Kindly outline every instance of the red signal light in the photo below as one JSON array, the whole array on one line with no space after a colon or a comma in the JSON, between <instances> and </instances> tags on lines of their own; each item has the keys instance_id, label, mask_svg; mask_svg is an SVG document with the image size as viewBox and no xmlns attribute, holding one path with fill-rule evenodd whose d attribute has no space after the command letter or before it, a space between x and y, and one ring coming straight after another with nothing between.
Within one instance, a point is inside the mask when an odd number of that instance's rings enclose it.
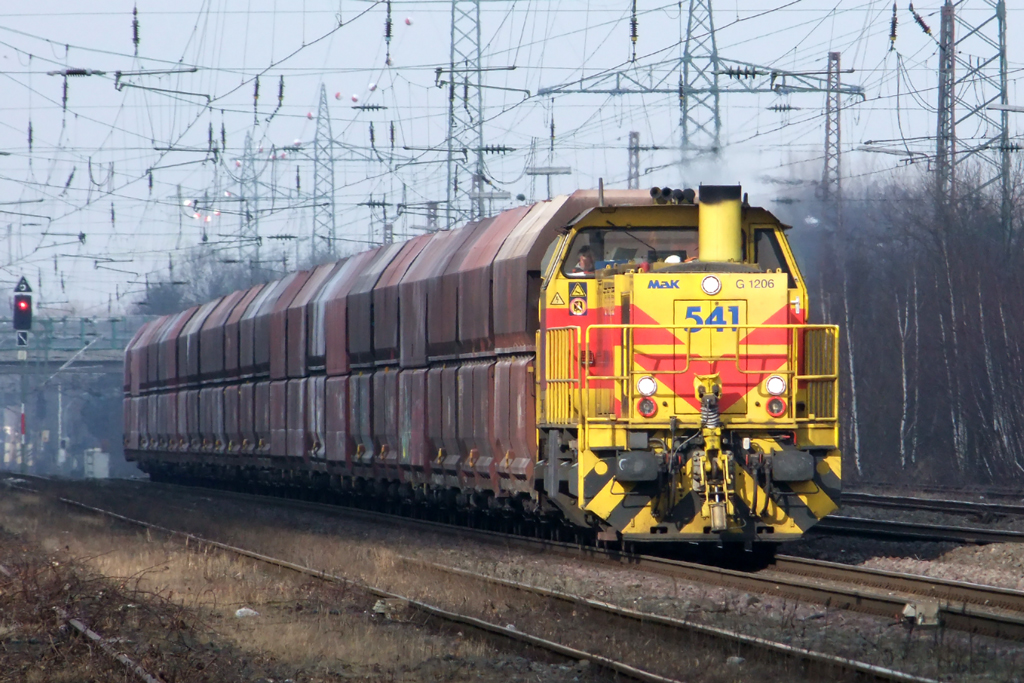
<instances>
[{"instance_id":1,"label":"red signal light","mask_svg":"<svg viewBox=\"0 0 1024 683\"><path fill-rule=\"evenodd\" d=\"M32 324L32 303L30 294L15 294L14 300L13 319L13 328L18 331L26 331L31 330Z\"/></svg>"}]
</instances>

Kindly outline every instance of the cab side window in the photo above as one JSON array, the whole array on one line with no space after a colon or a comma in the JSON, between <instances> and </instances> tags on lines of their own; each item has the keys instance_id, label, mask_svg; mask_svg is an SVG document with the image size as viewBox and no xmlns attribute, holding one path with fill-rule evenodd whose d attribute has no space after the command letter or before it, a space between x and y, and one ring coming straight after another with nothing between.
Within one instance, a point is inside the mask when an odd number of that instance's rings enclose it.
<instances>
[{"instance_id":1,"label":"cab side window","mask_svg":"<svg viewBox=\"0 0 1024 683\"><path fill-rule=\"evenodd\" d=\"M762 272L775 272L780 270L788 275L788 288L795 288L795 281L780 245L775 231L771 229L756 230L755 252L757 265Z\"/></svg>"}]
</instances>

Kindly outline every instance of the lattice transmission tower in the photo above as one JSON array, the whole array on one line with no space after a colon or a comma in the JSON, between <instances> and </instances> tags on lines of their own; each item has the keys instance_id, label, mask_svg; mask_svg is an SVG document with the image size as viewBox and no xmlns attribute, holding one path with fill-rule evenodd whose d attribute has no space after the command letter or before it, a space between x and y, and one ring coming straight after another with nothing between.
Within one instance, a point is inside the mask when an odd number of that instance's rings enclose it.
<instances>
[{"instance_id":1,"label":"lattice transmission tower","mask_svg":"<svg viewBox=\"0 0 1024 683\"><path fill-rule=\"evenodd\" d=\"M1006 24L1006 5L1004 0L974 0L969 6L985 8L987 14L976 26L963 17L970 0L946 0L941 13L939 90L936 161L937 184L940 190L956 197L958 167L978 162L984 175L980 190L998 184L1002 229L1007 238L1011 230L1012 213L1011 156L1016 147L1010 142L1008 113L1020 109L1009 105ZM958 129L966 132L967 136L958 135Z\"/></svg>"},{"instance_id":2,"label":"lattice transmission tower","mask_svg":"<svg viewBox=\"0 0 1024 683\"><path fill-rule=\"evenodd\" d=\"M828 57L825 129L825 147L823 175L820 190L823 201L834 202L838 204L841 200L841 77L839 52L829 52Z\"/></svg>"},{"instance_id":3,"label":"lattice transmission tower","mask_svg":"<svg viewBox=\"0 0 1024 683\"><path fill-rule=\"evenodd\" d=\"M719 154L721 129L719 76L721 68L715 36L711 0L690 0L682 68L679 81L681 148L684 156L704 153Z\"/></svg>"},{"instance_id":4,"label":"lattice transmission tower","mask_svg":"<svg viewBox=\"0 0 1024 683\"><path fill-rule=\"evenodd\" d=\"M320 95L314 141L313 234L311 250L315 257L319 249L319 242L322 238L328 243L328 251L333 251L336 244L334 153L333 140L326 87L321 83Z\"/></svg>"},{"instance_id":5,"label":"lattice transmission tower","mask_svg":"<svg viewBox=\"0 0 1024 683\"><path fill-rule=\"evenodd\" d=\"M260 191L256 161L251 134L247 131L238 175L239 191L239 260L244 259L246 248L250 250L252 266L260 268L260 253L261 239L259 233L259 205Z\"/></svg>"},{"instance_id":6,"label":"lattice transmission tower","mask_svg":"<svg viewBox=\"0 0 1024 683\"><path fill-rule=\"evenodd\" d=\"M678 97L679 107L680 148L684 162L698 155L717 155L721 149L722 122L720 112L722 95L743 93L748 94L770 93L780 95L829 92L827 73L811 71L795 72L726 58L719 54L715 37L712 0L689 0L689 11L685 36L681 36L683 56L652 63L636 63L619 70L609 70L562 84L540 88L537 95L574 94L598 94L622 96L648 94L670 94ZM839 83L837 95L864 97L863 87Z\"/></svg>"},{"instance_id":7,"label":"lattice transmission tower","mask_svg":"<svg viewBox=\"0 0 1024 683\"><path fill-rule=\"evenodd\" d=\"M447 156L446 225L449 229L461 219L473 220L484 215L483 108L481 85L482 74L481 59L480 0L452 0L451 27L450 70L448 81L449 116L448 123Z\"/></svg>"}]
</instances>

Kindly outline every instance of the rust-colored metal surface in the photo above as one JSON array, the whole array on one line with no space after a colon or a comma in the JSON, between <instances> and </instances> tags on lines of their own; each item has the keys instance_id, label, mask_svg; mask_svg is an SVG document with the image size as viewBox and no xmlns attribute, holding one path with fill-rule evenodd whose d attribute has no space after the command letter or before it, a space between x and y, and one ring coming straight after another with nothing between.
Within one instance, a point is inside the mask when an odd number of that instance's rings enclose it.
<instances>
[{"instance_id":1,"label":"rust-colored metal surface","mask_svg":"<svg viewBox=\"0 0 1024 683\"><path fill-rule=\"evenodd\" d=\"M563 196L535 204L509 235L493 262L493 299L495 348L503 350L532 350L538 325L539 297L541 282L541 265L546 253L563 228L582 212L598 206L598 192L591 190L580 190L567 197ZM605 205L649 205L652 201L647 191L633 190L605 190Z\"/></svg>"},{"instance_id":2,"label":"rust-colored metal surface","mask_svg":"<svg viewBox=\"0 0 1024 683\"><path fill-rule=\"evenodd\" d=\"M137 415L139 398L135 397L125 397L122 402L122 415L124 435L123 442L125 450L138 450L140 440L138 426L138 419Z\"/></svg>"},{"instance_id":3,"label":"rust-colored metal surface","mask_svg":"<svg viewBox=\"0 0 1024 683\"><path fill-rule=\"evenodd\" d=\"M293 379L287 381L286 390L287 409L286 414L286 456L302 458L306 456L305 439L306 417L306 398L309 379Z\"/></svg>"},{"instance_id":4,"label":"rust-colored metal surface","mask_svg":"<svg viewBox=\"0 0 1024 683\"><path fill-rule=\"evenodd\" d=\"M157 395L145 396L146 416L145 420L146 430L146 442L149 450L157 450L156 445L157 417Z\"/></svg>"},{"instance_id":5,"label":"rust-colored metal surface","mask_svg":"<svg viewBox=\"0 0 1024 683\"><path fill-rule=\"evenodd\" d=\"M160 431L158 437L162 451L168 449L176 436L177 412L177 400L175 392L168 392L170 393L161 394L159 399L161 403L161 419Z\"/></svg>"},{"instance_id":6,"label":"rust-colored metal surface","mask_svg":"<svg viewBox=\"0 0 1024 683\"><path fill-rule=\"evenodd\" d=\"M357 278L348 295L348 326L347 330L349 359L351 364L361 364L373 361L373 322L372 318L373 290L377 283L388 267L400 254L407 247L407 243L397 243L380 248L374 258L362 268L362 272Z\"/></svg>"},{"instance_id":7,"label":"rust-colored metal surface","mask_svg":"<svg viewBox=\"0 0 1024 683\"><path fill-rule=\"evenodd\" d=\"M190 389L182 391L186 397L186 442L189 451L196 452L201 451L200 409L199 404L199 389Z\"/></svg>"},{"instance_id":8,"label":"rust-colored metal surface","mask_svg":"<svg viewBox=\"0 0 1024 683\"><path fill-rule=\"evenodd\" d=\"M239 375L244 377L253 375L255 371L255 354L257 319L261 312L270 308L290 280L286 278L267 283L253 300L239 321Z\"/></svg>"},{"instance_id":9,"label":"rust-colored metal surface","mask_svg":"<svg viewBox=\"0 0 1024 683\"><path fill-rule=\"evenodd\" d=\"M124 355L125 359L123 370L123 391L127 394L138 395L139 387L139 380L132 380L138 376L139 358L139 352L142 338L150 333L151 328L157 320L151 320L145 322L138 328L126 347Z\"/></svg>"},{"instance_id":10,"label":"rust-colored metal surface","mask_svg":"<svg viewBox=\"0 0 1024 683\"><path fill-rule=\"evenodd\" d=\"M235 307L224 325L224 375L233 378L239 376L240 334L240 321L264 288L265 284L258 284L248 289L242 298Z\"/></svg>"},{"instance_id":11,"label":"rust-colored metal surface","mask_svg":"<svg viewBox=\"0 0 1024 683\"><path fill-rule=\"evenodd\" d=\"M148 449L148 443L149 439L147 422L148 420L148 396L140 396L136 401L136 424L139 435L139 447L144 450Z\"/></svg>"},{"instance_id":12,"label":"rust-colored metal surface","mask_svg":"<svg viewBox=\"0 0 1024 683\"><path fill-rule=\"evenodd\" d=\"M326 432L325 453L326 459L333 463L344 463L348 466L346 471L351 474L351 459L355 449L354 441L350 438L349 421L349 379L347 375L340 377L327 377L325 384L325 396L324 415Z\"/></svg>"},{"instance_id":13,"label":"rust-colored metal surface","mask_svg":"<svg viewBox=\"0 0 1024 683\"><path fill-rule=\"evenodd\" d=\"M398 385L399 404L397 433L400 440L400 451L399 465L404 474L404 478L415 484L429 483L431 459L431 453L427 433L427 384L428 370L424 369L402 370L399 376Z\"/></svg>"},{"instance_id":14,"label":"rust-colored metal surface","mask_svg":"<svg viewBox=\"0 0 1024 683\"><path fill-rule=\"evenodd\" d=\"M179 452L189 450L188 435L188 404L186 391L178 391L174 393L176 400L176 425L174 443L171 445L170 450Z\"/></svg>"},{"instance_id":15,"label":"rust-colored metal surface","mask_svg":"<svg viewBox=\"0 0 1024 683\"><path fill-rule=\"evenodd\" d=\"M183 384L185 356L178 357L178 337L181 331L199 307L192 307L172 317L173 319L164 329L161 333L159 344L159 374L161 387L174 387Z\"/></svg>"},{"instance_id":16,"label":"rust-colored metal surface","mask_svg":"<svg viewBox=\"0 0 1024 683\"><path fill-rule=\"evenodd\" d=\"M440 463L437 459L440 452L445 448L444 439L444 419L442 385L443 367L432 367L427 371L426 390L426 405L430 407L426 412L426 434L428 445L431 468L430 474L432 483L442 483L433 479L435 470L440 474ZM444 475L438 474L439 477Z\"/></svg>"},{"instance_id":17,"label":"rust-colored metal surface","mask_svg":"<svg viewBox=\"0 0 1024 683\"><path fill-rule=\"evenodd\" d=\"M309 378L306 393L306 413L305 440L306 452L310 458L320 461L325 460L326 428L325 401L326 397L326 377L322 375Z\"/></svg>"},{"instance_id":18,"label":"rust-colored metal surface","mask_svg":"<svg viewBox=\"0 0 1024 683\"><path fill-rule=\"evenodd\" d=\"M277 457L286 456L287 450L287 381L280 380L270 382L269 398L270 404L269 408L270 414L270 440L268 454Z\"/></svg>"},{"instance_id":19,"label":"rust-colored metal surface","mask_svg":"<svg viewBox=\"0 0 1024 683\"><path fill-rule=\"evenodd\" d=\"M515 490L530 491L533 487L534 469L538 450L536 423L536 387L534 358L524 357L515 359L510 370L511 396L515 397L510 406L510 434L513 447L512 463L510 467Z\"/></svg>"},{"instance_id":20,"label":"rust-colored metal surface","mask_svg":"<svg viewBox=\"0 0 1024 683\"><path fill-rule=\"evenodd\" d=\"M256 384L246 382L239 386L239 436L238 451L243 454L250 454L255 452L258 442L255 423L255 404Z\"/></svg>"},{"instance_id":21,"label":"rust-colored metal surface","mask_svg":"<svg viewBox=\"0 0 1024 683\"><path fill-rule=\"evenodd\" d=\"M370 467L375 456L372 429L373 388L372 381L372 372L357 372L349 376L349 425L351 436L355 444L356 452L353 459L353 463L356 468L363 468Z\"/></svg>"},{"instance_id":22,"label":"rust-colored metal surface","mask_svg":"<svg viewBox=\"0 0 1024 683\"><path fill-rule=\"evenodd\" d=\"M296 273L269 310L268 314L257 318L257 330L261 332L264 319L267 327L266 344L261 338L255 346L255 363L257 372L269 372L272 380L278 380L287 378L287 309L312 275L312 269Z\"/></svg>"},{"instance_id":23,"label":"rust-colored metal surface","mask_svg":"<svg viewBox=\"0 0 1024 683\"><path fill-rule=\"evenodd\" d=\"M154 338L158 337L160 328L166 323L165 318L156 318L145 325L137 335L137 340L132 352L131 379L130 393L134 396L138 396L143 388L149 386L148 369L148 357L151 352L150 346L153 342Z\"/></svg>"},{"instance_id":24,"label":"rust-colored metal surface","mask_svg":"<svg viewBox=\"0 0 1024 683\"><path fill-rule=\"evenodd\" d=\"M199 381L200 361L200 332L206 320L221 302L223 298L218 298L201 305L182 330L178 337L178 360L184 358L184 380L188 383L195 383ZM179 367L179 377L181 377L181 367Z\"/></svg>"},{"instance_id":25,"label":"rust-colored metal surface","mask_svg":"<svg viewBox=\"0 0 1024 683\"><path fill-rule=\"evenodd\" d=\"M427 323L431 313L428 307L428 291L432 282L441 277L460 246L470 233L466 228L439 232L430 235L429 241L423 248L419 256L413 263L399 285L399 296L402 312L399 317L400 361L402 367L424 367L427 363Z\"/></svg>"},{"instance_id":26,"label":"rust-colored metal surface","mask_svg":"<svg viewBox=\"0 0 1024 683\"><path fill-rule=\"evenodd\" d=\"M201 450L205 452L215 452L216 429L215 424L218 411L217 398L218 389L209 387L199 390L199 427L201 446Z\"/></svg>"},{"instance_id":27,"label":"rust-colored metal surface","mask_svg":"<svg viewBox=\"0 0 1024 683\"><path fill-rule=\"evenodd\" d=\"M272 426L271 393L271 383L267 381L262 381L255 384L253 397L254 429L254 452L261 455L269 454L271 447Z\"/></svg>"},{"instance_id":28,"label":"rust-colored metal surface","mask_svg":"<svg viewBox=\"0 0 1024 683\"><path fill-rule=\"evenodd\" d=\"M400 322L402 318L423 318L426 314L425 307L417 309L413 301L405 301L400 298L401 285L412 267L417 263L424 249L430 242L433 235L421 235L407 242L402 250L383 272L372 292L373 314L373 360L379 363L386 361L398 361L400 353Z\"/></svg>"},{"instance_id":29,"label":"rust-colored metal surface","mask_svg":"<svg viewBox=\"0 0 1024 683\"><path fill-rule=\"evenodd\" d=\"M237 384L232 384L224 387L224 437L225 451L230 454L239 454L242 438L240 428L240 395L241 387Z\"/></svg>"},{"instance_id":30,"label":"rust-colored metal surface","mask_svg":"<svg viewBox=\"0 0 1024 683\"><path fill-rule=\"evenodd\" d=\"M443 472L443 484L451 486L459 486L459 465L462 459L463 450L459 439L462 427L460 423L461 414L460 405L465 402L460 394L465 387L459 380L459 367L452 365L442 368L441 382L442 439L444 454L441 464ZM468 387L471 391L471 382Z\"/></svg>"},{"instance_id":31,"label":"rust-colored metal surface","mask_svg":"<svg viewBox=\"0 0 1024 683\"><path fill-rule=\"evenodd\" d=\"M220 303L206 318L199 333L199 376L201 380L220 378L224 371L224 324L234 309L247 293L247 290L238 290L227 295L221 299Z\"/></svg>"},{"instance_id":32,"label":"rust-colored metal surface","mask_svg":"<svg viewBox=\"0 0 1024 683\"><path fill-rule=\"evenodd\" d=\"M306 375L308 342L308 324L309 304L313 301L334 272L341 267L343 261L323 264L314 268L308 279L295 296L285 312L287 341L286 346L286 370L288 378L298 378Z\"/></svg>"},{"instance_id":33,"label":"rust-colored metal surface","mask_svg":"<svg viewBox=\"0 0 1024 683\"><path fill-rule=\"evenodd\" d=\"M458 323L457 319L459 292L459 271L462 261L466 258L476 240L488 229L493 219L489 218L466 225L458 231L462 233L462 239L450 246L452 253L447 265L441 275L430 280L427 285L427 309L429 314L427 322L427 355L434 358L451 356L458 353Z\"/></svg>"},{"instance_id":34,"label":"rust-colored metal surface","mask_svg":"<svg viewBox=\"0 0 1024 683\"><path fill-rule=\"evenodd\" d=\"M373 404L372 417L375 464L378 470L383 471L388 478L399 478L398 464L401 452L401 445L398 432L399 397L398 392L398 371L394 368L387 367L373 373Z\"/></svg>"},{"instance_id":35,"label":"rust-colored metal surface","mask_svg":"<svg viewBox=\"0 0 1024 683\"><path fill-rule=\"evenodd\" d=\"M348 336L348 294L358 281L364 267L375 258L380 248L350 257L322 289L315 302L310 302L313 309L311 317L309 361L310 367L324 365L328 375L340 375L350 372L350 362L347 342Z\"/></svg>"},{"instance_id":36,"label":"rust-colored metal surface","mask_svg":"<svg viewBox=\"0 0 1024 683\"><path fill-rule=\"evenodd\" d=\"M458 274L458 327L459 349L463 354L493 350L492 307L492 285L491 278L493 261L506 238L528 211L528 207L517 207L503 212L493 219L490 225L475 241L460 264Z\"/></svg>"},{"instance_id":37,"label":"rust-colored metal surface","mask_svg":"<svg viewBox=\"0 0 1024 683\"><path fill-rule=\"evenodd\" d=\"M173 316L163 316L157 320L157 323L144 341L140 349L141 389L147 389L159 385L159 342L166 329L172 322Z\"/></svg>"}]
</instances>

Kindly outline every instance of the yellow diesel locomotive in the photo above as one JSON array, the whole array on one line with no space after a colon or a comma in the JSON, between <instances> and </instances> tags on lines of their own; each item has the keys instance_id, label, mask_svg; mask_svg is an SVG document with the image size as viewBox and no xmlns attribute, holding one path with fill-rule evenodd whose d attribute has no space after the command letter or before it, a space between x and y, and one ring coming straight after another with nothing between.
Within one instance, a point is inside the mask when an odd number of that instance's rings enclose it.
<instances>
[{"instance_id":1,"label":"yellow diesel locomotive","mask_svg":"<svg viewBox=\"0 0 1024 683\"><path fill-rule=\"evenodd\" d=\"M125 352L125 453L154 478L275 492L315 491L315 495L415 514L503 520L603 541L771 544L796 538L837 507L842 480L838 433L838 329L808 322L808 293L781 224L768 210L749 206L739 186L704 186L694 190L582 191L326 263L146 323Z\"/></svg>"}]
</instances>

